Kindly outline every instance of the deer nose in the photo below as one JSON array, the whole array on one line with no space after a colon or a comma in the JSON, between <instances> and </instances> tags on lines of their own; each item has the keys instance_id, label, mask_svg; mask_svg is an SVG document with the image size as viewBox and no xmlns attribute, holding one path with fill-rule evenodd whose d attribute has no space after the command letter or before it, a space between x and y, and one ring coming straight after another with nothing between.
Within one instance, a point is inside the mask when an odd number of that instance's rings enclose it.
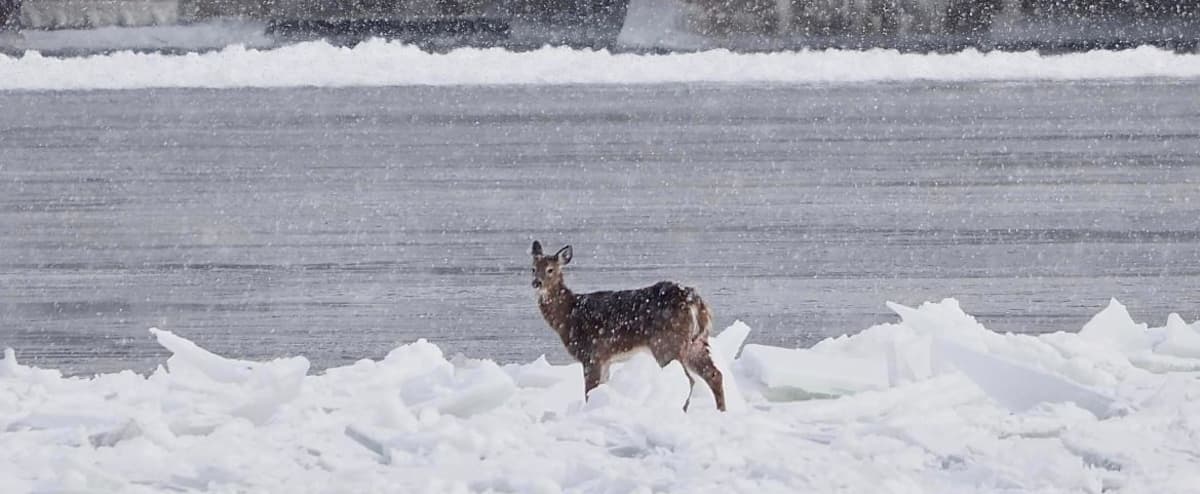
<instances>
[{"instance_id":1,"label":"deer nose","mask_svg":"<svg viewBox=\"0 0 1200 494\"><path fill-rule=\"evenodd\" d=\"M532 287L535 288L539 288L542 286L542 282L540 280L534 279L532 282Z\"/></svg>"}]
</instances>

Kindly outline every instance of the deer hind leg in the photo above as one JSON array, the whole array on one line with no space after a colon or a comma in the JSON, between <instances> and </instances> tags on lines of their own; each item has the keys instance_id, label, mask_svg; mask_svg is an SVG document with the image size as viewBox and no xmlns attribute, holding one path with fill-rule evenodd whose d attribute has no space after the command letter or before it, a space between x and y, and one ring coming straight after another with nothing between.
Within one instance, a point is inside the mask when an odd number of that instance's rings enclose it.
<instances>
[{"instance_id":1,"label":"deer hind leg","mask_svg":"<svg viewBox=\"0 0 1200 494\"><path fill-rule=\"evenodd\" d=\"M709 348L708 342L704 340L696 343L685 357L685 366L704 380L714 395L717 408L721 411L725 411L726 407L723 386L723 376L712 360ZM692 377L689 372L689 380Z\"/></svg>"},{"instance_id":2,"label":"deer hind leg","mask_svg":"<svg viewBox=\"0 0 1200 494\"><path fill-rule=\"evenodd\" d=\"M689 390L687 398L683 406L683 411L685 412L688 410L692 396L695 384L695 379L692 374L687 365L686 364L682 366L686 377L688 378L689 384Z\"/></svg>"}]
</instances>

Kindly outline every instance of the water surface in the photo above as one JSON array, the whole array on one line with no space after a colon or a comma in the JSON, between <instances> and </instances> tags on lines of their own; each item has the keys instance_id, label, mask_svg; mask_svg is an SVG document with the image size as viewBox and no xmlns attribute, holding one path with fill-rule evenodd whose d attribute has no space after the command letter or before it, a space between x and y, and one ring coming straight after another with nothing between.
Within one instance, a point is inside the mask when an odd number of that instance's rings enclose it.
<instances>
[{"instance_id":1,"label":"water surface","mask_svg":"<svg viewBox=\"0 0 1200 494\"><path fill-rule=\"evenodd\" d=\"M1171 310L1195 320L1200 268L1200 84L1176 80L1082 83L911 83L822 86L729 85L433 87L247 90L158 90L0 93L0 346L15 347L22 361L79 373L151 368L165 357L145 329L154 326L175 331L220 354L252 359L304 354L319 368L382 355L399 344L427 337L448 351L506 361L568 358L536 310L528 270L530 241L575 246L568 282L579 291L639 287L668 278L698 287L715 310L719 328L741 318L754 328L753 341L794 347L895 319L882 302L915 303L952 296L990 328L1018 333L1076 329L1115 296L1138 318L1159 326Z\"/></svg>"}]
</instances>

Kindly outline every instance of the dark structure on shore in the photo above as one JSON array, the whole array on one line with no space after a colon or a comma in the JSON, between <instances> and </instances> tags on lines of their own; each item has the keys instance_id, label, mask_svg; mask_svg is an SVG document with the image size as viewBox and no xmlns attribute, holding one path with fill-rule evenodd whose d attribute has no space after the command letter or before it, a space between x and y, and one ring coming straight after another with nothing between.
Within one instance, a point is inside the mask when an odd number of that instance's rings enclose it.
<instances>
[{"instance_id":1,"label":"dark structure on shore","mask_svg":"<svg viewBox=\"0 0 1200 494\"><path fill-rule=\"evenodd\" d=\"M20 0L0 0L0 31L8 29L12 29L16 28L21 6Z\"/></svg>"},{"instance_id":2,"label":"dark structure on shore","mask_svg":"<svg viewBox=\"0 0 1200 494\"><path fill-rule=\"evenodd\" d=\"M468 45L479 46L535 47L550 44L603 48L694 49L721 47L744 50L883 47L910 50L952 50L965 48L1061 51L1153 45L1187 51L1194 50L1200 38L1200 1L1192 0L333 0L0 0L0 23L30 29L84 28L105 25L143 25L180 23L222 18L239 18L268 22L268 31L283 40L321 37L348 44L371 37L398 39L437 49ZM673 31L704 41L690 46L664 42Z\"/></svg>"}]
</instances>

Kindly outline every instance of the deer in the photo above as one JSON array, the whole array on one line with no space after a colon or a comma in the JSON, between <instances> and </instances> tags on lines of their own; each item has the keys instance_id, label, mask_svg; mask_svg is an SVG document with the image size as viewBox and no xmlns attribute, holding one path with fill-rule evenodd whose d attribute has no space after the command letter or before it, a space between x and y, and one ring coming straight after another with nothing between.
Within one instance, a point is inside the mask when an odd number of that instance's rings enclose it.
<instances>
[{"instance_id":1,"label":"deer","mask_svg":"<svg viewBox=\"0 0 1200 494\"><path fill-rule=\"evenodd\" d=\"M695 289L667 281L638 289L577 294L568 288L564 280L564 267L572 261L573 249L569 244L552 255L545 255L540 242L534 240L531 252L533 259L533 286L537 291L539 309L546 322L560 338L568 353L583 366L585 400L594 388L607 381L609 365L647 349L662 368L674 361L680 362L691 387L683 408L686 413L691 401L691 389L695 384L695 374L703 379L714 395L717 408L722 412L726 410L722 374L712 361L709 340L713 314Z\"/></svg>"}]
</instances>

